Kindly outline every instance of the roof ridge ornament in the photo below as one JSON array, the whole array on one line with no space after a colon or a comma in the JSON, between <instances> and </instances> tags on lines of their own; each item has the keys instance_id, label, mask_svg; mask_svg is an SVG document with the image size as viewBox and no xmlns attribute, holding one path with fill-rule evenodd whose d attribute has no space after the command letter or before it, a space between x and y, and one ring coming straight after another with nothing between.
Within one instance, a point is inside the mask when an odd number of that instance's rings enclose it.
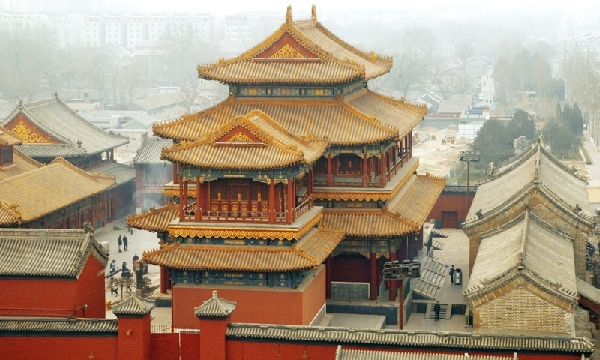
<instances>
[{"instance_id":1,"label":"roof ridge ornament","mask_svg":"<svg viewBox=\"0 0 600 360\"><path fill-rule=\"evenodd\" d=\"M287 8L286 15L286 23L292 23L292 7L290 4Z\"/></svg>"},{"instance_id":2,"label":"roof ridge ornament","mask_svg":"<svg viewBox=\"0 0 600 360\"><path fill-rule=\"evenodd\" d=\"M316 5L314 3L311 8L311 18L314 23L318 22L317 21Z\"/></svg>"}]
</instances>

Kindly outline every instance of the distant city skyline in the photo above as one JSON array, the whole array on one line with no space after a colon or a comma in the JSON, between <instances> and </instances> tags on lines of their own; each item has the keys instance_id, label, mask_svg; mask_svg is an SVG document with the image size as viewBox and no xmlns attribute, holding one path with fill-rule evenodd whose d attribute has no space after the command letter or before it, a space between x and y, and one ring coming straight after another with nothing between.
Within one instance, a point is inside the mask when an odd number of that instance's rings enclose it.
<instances>
[{"instance_id":1,"label":"distant city skyline","mask_svg":"<svg viewBox=\"0 0 600 360\"><path fill-rule=\"evenodd\" d=\"M337 0L317 1L311 0L265 1L252 2L237 0L227 0L207 2L201 2L189 0L173 0L168 2L156 0L149 0L142 3L138 0L122 0L133 7L139 6L141 10L151 12L187 11L198 12L227 13L261 11L283 11L291 4L294 11L309 11L313 3L317 6L317 11L329 12L342 11L364 11L399 10L420 11L450 9L479 11L498 10L513 10L534 11L538 9L550 10L563 9L567 11L575 11L585 9L599 8L597 2L589 0L578 0L566 2L561 0L553 0L545 1L542 8L539 2L530 2L519 0L489 1L475 0L460 0L456 1L436 0L404 1L374 0L370 1L358 0Z\"/></svg>"}]
</instances>

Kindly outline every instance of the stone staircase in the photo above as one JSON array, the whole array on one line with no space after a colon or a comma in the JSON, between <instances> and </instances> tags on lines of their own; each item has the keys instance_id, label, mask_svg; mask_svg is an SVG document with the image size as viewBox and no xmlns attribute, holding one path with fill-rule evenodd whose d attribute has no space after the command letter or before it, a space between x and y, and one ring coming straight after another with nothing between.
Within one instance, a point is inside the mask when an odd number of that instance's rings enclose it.
<instances>
[{"instance_id":1,"label":"stone staircase","mask_svg":"<svg viewBox=\"0 0 600 360\"><path fill-rule=\"evenodd\" d=\"M445 320L449 320L451 316L451 313L449 304L440 304L440 320L445 319ZM425 317L429 319L435 320L435 318L434 303L429 303L427 309L427 313L426 311Z\"/></svg>"}]
</instances>

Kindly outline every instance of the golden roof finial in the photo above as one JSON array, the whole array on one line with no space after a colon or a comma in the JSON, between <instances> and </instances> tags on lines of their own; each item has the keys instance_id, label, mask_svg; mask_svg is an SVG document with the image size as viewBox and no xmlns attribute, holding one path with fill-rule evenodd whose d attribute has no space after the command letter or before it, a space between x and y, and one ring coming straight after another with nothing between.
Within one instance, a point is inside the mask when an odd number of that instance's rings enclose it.
<instances>
[{"instance_id":1,"label":"golden roof finial","mask_svg":"<svg viewBox=\"0 0 600 360\"><path fill-rule=\"evenodd\" d=\"M291 23L292 21L292 7L290 4L287 8L286 17L286 23Z\"/></svg>"},{"instance_id":2,"label":"golden roof finial","mask_svg":"<svg viewBox=\"0 0 600 360\"><path fill-rule=\"evenodd\" d=\"M316 7L317 6L313 4L311 8L311 17L314 22L318 21L317 20Z\"/></svg>"}]
</instances>

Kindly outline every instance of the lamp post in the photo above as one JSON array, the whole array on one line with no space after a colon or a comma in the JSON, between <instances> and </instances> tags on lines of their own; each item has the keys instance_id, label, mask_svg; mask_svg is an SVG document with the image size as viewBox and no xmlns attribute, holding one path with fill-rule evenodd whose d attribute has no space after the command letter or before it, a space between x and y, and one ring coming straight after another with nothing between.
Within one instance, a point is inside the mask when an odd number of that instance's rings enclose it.
<instances>
[{"instance_id":1,"label":"lamp post","mask_svg":"<svg viewBox=\"0 0 600 360\"><path fill-rule=\"evenodd\" d=\"M468 212L469 207L470 179L470 162L475 162L479 161L479 155L480 155L479 151L461 151L460 156L460 161L467 162L467 173L466 196L466 208L465 210L467 214Z\"/></svg>"},{"instance_id":2,"label":"lamp post","mask_svg":"<svg viewBox=\"0 0 600 360\"><path fill-rule=\"evenodd\" d=\"M403 280L407 279L420 277L420 261L416 260L411 261L409 260L405 260L401 263L397 260L385 263L382 273L383 280L390 281L399 281L399 329L403 331L403 315L404 311L403 306Z\"/></svg>"}]
</instances>

